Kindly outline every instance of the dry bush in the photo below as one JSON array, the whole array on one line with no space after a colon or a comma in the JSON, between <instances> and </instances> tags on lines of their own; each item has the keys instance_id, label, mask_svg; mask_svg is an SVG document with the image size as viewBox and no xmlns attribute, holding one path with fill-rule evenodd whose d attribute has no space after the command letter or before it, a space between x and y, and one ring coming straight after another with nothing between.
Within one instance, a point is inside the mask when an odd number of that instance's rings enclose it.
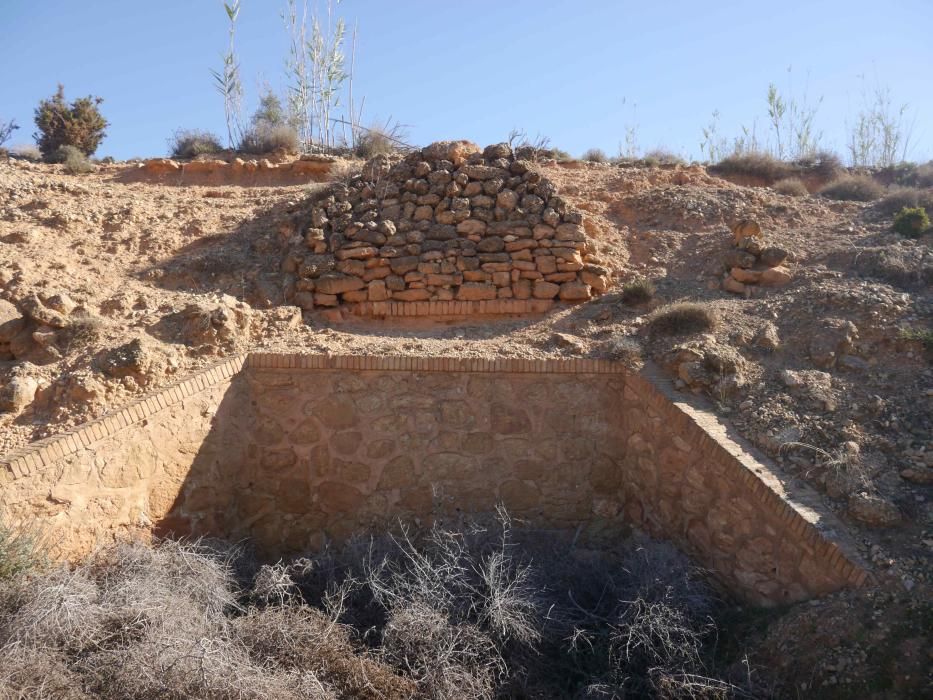
<instances>
[{"instance_id":1,"label":"dry bush","mask_svg":"<svg viewBox=\"0 0 933 700\"><path fill-rule=\"evenodd\" d=\"M75 314L69 318L66 326L60 331L59 338L63 348L66 352L79 351L87 351L100 342L111 324L106 318L87 314Z\"/></svg>"},{"instance_id":2,"label":"dry bush","mask_svg":"<svg viewBox=\"0 0 933 700\"><path fill-rule=\"evenodd\" d=\"M471 623L452 624L445 614L424 603L413 602L393 609L383 633L382 642L383 652L387 661L406 671L418 684L426 697L441 699L468 698L494 698L499 679L507 671L492 639Z\"/></svg>"},{"instance_id":3,"label":"dry bush","mask_svg":"<svg viewBox=\"0 0 933 700\"><path fill-rule=\"evenodd\" d=\"M809 192L806 186L799 178L793 177L789 178L785 178L776 182L771 186L774 191L783 195L795 197L801 197L808 196Z\"/></svg>"},{"instance_id":4,"label":"dry bush","mask_svg":"<svg viewBox=\"0 0 933 700\"><path fill-rule=\"evenodd\" d=\"M48 561L49 537L36 522L31 520L17 520L0 512L0 581L11 579L37 568L42 568Z\"/></svg>"},{"instance_id":5,"label":"dry bush","mask_svg":"<svg viewBox=\"0 0 933 700\"><path fill-rule=\"evenodd\" d=\"M398 148L390 136L378 128L372 128L363 132L357 137L353 150L354 155L360 158L367 160L380 155L387 155L392 153Z\"/></svg>"},{"instance_id":6,"label":"dry bush","mask_svg":"<svg viewBox=\"0 0 933 700\"><path fill-rule=\"evenodd\" d=\"M641 160L642 163L646 165L656 167L660 165L684 165L685 161L682 157L670 151L663 149L656 149L647 152Z\"/></svg>"},{"instance_id":7,"label":"dry bush","mask_svg":"<svg viewBox=\"0 0 933 700\"><path fill-rule=\"evenodd\" d=\"M907 289L923 288L933 283L933 265L926 261L922 251L916 247L894 246L884 246L861 249L854 261L855 268L860 274L884 281L896 287Z\"/></svg>"},{"instance_id":8,"label":"dry bush","mask_svg":"<svg viewBox=\"0 0 933 700\"><path fill-rule=\"evenodd\" d=\"M280 150L290 154L298 153L300 149L300 141L297 131L289 125L276 125L259 122L244 133L238 145L238 152L259 155L271 153Z\"/></svg>"},{"instance_id":9,"label":"dry bush","mask_svg":"<svg viewBox=\"0 0 933 700\"><path fill-rule=\"evenodd\" d=\"M169 152L172 158L193 159L200 155L221 153L225 150L219 137L211 132L195 129L187 130L177 129L168 141Z\"/></svg>"},{"instance_id":10,"label":"dry bush","mask_svg":"<svg viewBox=\"0 0 933 700\"><path fill-rule=\"evenodd\" d=\"M21 644L11 644L5 647L0 647L0 698L9 699L47 698L57 700L91 700L92 696L83 690L81 677L69 668L67 657L57 651L28 647Z\"/></svg>"},{"instance_id":11,"label":"dry bush","mask_svg":"<svg viewBox=\"0 0 933 700\"><path fill-rule=\"evenodd\" d=\"M40 162L42 159L42 155L37 146L29 144L14 145L10 150L10 154L15 158L25 160L31 162Z\"/></svg>"},{"instance_id":12,"label":"dry bush","mask_svg":"<svg viewBox=\"0 0 933 700\"><path fill-rule=\"evenodd\" d=\"M647 278L636 278L623 284L620 294L620 298L624 303L632 305L643 304L652 300L656 294L656 290L655 286L651 280Z\"/></svg>"},{"instance_id":13,"label":"dry bush","mask_svg":"<svg viewBox=\"0 0 933 700\"><path fill-rule=\"evenodd\" d=\"M602 560L580 554L571 534L516 529L503 511L486 525L471 521L451 530L438 524L418 538L401 528L399 536L353 541L310 558L260 567L246 560L241 551L205 542L114 546L73 569L0 582L0 696L128 699L235 698L364 698L623 697L675 697L682 690L701 698L700 690L737 694L739 689L715 678L711 670L712 616L720 606L689 561L672 546L645 541Z\"/></svg>"},{"instance_id":14,"label":"dry bush","mask_svg":"<svg viewBox=\"0 0 933 700\"><path fill-rule=\"evenodd\" d=\"M252 609L245 615L234 619L233 628L240 641L246 646L252 659L263 666L272 666L306 674L319 680L321 690L335 689L341 697L359 698L365 700L381 698L402 700L411 697L417 688L412 681L396 674L391 668L373 658L357 654L350 642L349 629L315 609L307 606L290 604L262 609Z\"/></svg>"},{"instance_id":15,"label":"dry bush","mask_svg":"<svg viewBox=\"0 0 933 700\"><path fill-rule=\"evenodd\" d=\"M648 328L653 333L668 335L693 334L710 330L716 325L717 319L715 312L707 305L694 302L678 302L664 306L652 313L648 320Z\"/></svg>"},{"instance_id":16,"label":"dry bush","mask_svg":"<svg viewBox=\"0 0 933 700\"><path fill-rule=\"evenodd\" d=\"M837 154L827 151L820 151L806 157L795 161L794 165L823 180L830 180L838 177L845 172L845 168L840 158Z\"/></svg>"},{"instance_id":17,"label":"dry bush","mask_svg":"<svg viewBox=\"0 0 933 700\"><path fill-rule=\"evenodd\" d=\"M639 370L644 364L643 353L641 345L633 338L625 336L611 339L606 344L606 353L614 360L620 362L633 371Z\"/></svg>"},{"instance_id":18,"label":"dry bush","mask_svg":"<svg viewBox=\"0 0 933 700\"><path fill-rule=\"evenodd\" d=\"M6 152L4 147L6 143L11 137L13 132L19 128L14 119L8 122L0 121L0 151Z\"/></svg>"},{"instance_id":19,"label":"dry bush","mask_svg":"<svg viewBox=\"0 0 933 700\"><path fill-rule=\"evenodd\" d=\"M607 155L602 149L596 148L591 148L584 153L581 157L581 160L588 162L599 163L605 163L610 161Z\"/></svg>"},{"instance_id":20,"label":"dry bush","mask_svg":"<svg viewBox=\"0 0 933 700\"><path fill-rule=\"evenodd\" d=\"M876 205L878 209L888 215L894 215L903 209L921 207L929 212L933 210L933 188L924 189L894 185L888 188L887 193Z\"/></svg>"},{"instance_id":21,"label":"dry bush","mask_svg":"<svg viewBox=\"0 0 933 700\"><path fill-rule=\"evenodd\" d=\"M63 164L66 171L70 174L86 174L94 171L95 167L81 150L71 145L64 145L51 155L46 158L47 162Z\"/></svg>"},{"instance_id":22,"label":"dry bush","mask_svg":"<svg viewBox=\"0 0 933 700\"><path fill-rule=\"evenodd\" d=\"M751 152L729 156L707 169L712 173L718 175L759 179L768 184L793 176L795 169L787 163L777 159L769 154L760 152Z\"/></svg>"},{"instance_id":23,"label":"dry bush","mask_svg":"<svg viewBox=\"0 0 933 700\"><path fill-rule=\"evenodd\" d=\"M884 188L870 176L862 175L845 175L831 182L822 188L819 193L827 198L835 200L867 202L879 199L884 195Z\"/></svg>"}]
</instances>

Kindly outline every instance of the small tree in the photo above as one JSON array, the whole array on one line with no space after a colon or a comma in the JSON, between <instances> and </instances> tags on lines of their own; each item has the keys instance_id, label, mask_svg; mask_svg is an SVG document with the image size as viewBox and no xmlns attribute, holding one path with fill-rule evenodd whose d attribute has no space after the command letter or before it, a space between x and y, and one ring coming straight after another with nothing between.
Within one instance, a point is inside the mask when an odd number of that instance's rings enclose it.
<instances>
[{"instance_id":1,"label":"small tree","mask_svg":"<svg viewBox=\"0 0 933 700\"><path fill-rule=\"evenodd\" d=\"M285 125L287 121L286 113L281 101L271 88L267 86L260 97L259 101L259 105L252 117L252 124L254 127L262 125L266 125L274 127Z\"/></svg>"},{"instance_id":2,"label":"small tree","mask_svg":"<svg viewBox=\"0 0 933 700\"><path fill-rule=\"evenodd\" d=\"M65 101L63 85L59 84L56 94L50 98L42 101L35 111L35 121L38 131L33 135L44 158L49 159L63 146L73 146L88 156L94 153L105 135L105 130L109 125L98 109L103 100L99 97L89 96L77 99L70 104Z\"/></svg>"}]
</instances>

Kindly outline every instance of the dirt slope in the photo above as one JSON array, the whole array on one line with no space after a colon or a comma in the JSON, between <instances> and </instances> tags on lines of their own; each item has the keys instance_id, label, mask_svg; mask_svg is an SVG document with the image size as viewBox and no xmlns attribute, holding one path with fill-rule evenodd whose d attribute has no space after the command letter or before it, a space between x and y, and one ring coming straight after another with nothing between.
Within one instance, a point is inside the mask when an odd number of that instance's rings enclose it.
<instances>
[{"instance_id":1,"label":"dirt slope","mask_svg":"<svg viewBox=\"0 0 933 700\"><path fill-rule=\"evenodd\" d=\"M766 188L739 187L711 176L701 167L640 168L578 163L542 165L563 196L586 214L585 225L603 265L614 271L616 289L586 304L562 308L544 318L480 319L455 323L343 321L281 305L283 281L279 268L282 232L302 223L304 201L312 185L273 187L181 186L128 181L126 165L102 166L91 175L67 175L59 166L0 161L0 389L0 453L95 416L220 355L250 347L303 347L315 351L489 357L618 356L629 336L685 391L698 393L791 474L812 484L858 534L883 583L904 595L921 597L931 584L931 472L933 468L933 378L929 348L914 338L933 324L933 256L928 238L910 242L890 232L890 220L874 205L782 196ZM723 276L737 252L728 226L744 218L758 222L768 244L783 249L792 280L779 287L750 287L747 297L722 290ZM700 300L720 319L710 333L672 337L650 332L649 318L656 308L680 299ZM625 304L620 286L641 276L654 281L656 298L643 304Z\"/></svg>"}]
</instances>

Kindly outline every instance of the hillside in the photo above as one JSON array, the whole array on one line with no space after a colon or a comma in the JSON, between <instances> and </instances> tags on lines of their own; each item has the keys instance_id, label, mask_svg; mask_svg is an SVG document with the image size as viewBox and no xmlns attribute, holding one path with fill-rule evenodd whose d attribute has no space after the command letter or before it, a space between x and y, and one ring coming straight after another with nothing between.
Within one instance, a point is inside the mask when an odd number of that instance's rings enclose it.
<instances>
[{"instance_id":1,"label":"hillside","mask_svg":"<svg viewBox=\"0 0 933 700\"><path fill-rule=\"evenodd\" d=\"M321 353L539 359L551 357L609 358L660 366L677 390L699 396L735 430L780 464L788 477L809 483L855 534L864 556L876 567L877 590L843 594L794 611L770 629L760 653L774 661L791 636L817 656L821 684L831 677L865 679L825 645L819 629L838 639L847 660L872 647L903 644L907 652L882 670L907 688L922 688L922 627L907 624L933 583L929 564L933 539L930 485L933 481L933 256L930 232L915 240L895 234L884 202L835 201L819 195L789 196L763 186L745 186L717 177L701 166L541 161L535 167L581 217L587 241L583 262L608 273L609 289L581 303L558 304L545 314L396 319L365 318L329 304L298 307L285 261L333 182L247 186L233 177L202 185L180 184L162 174L143 175L136 164L101 165L90 175L69 175L61 167L9 159L0 169L0 453L83 422L225 355L250 348L300 348ZM855 620L877 609L893 616L891 628L866 631ZM324 179L348 183L364 163L338 160ZM677 302L696 302L688 319L659 322ZM756 224L762 235L742 236L741 222ZM808 633L808 619L822 610L823 620Z\"/></svg>"}]
</instances>

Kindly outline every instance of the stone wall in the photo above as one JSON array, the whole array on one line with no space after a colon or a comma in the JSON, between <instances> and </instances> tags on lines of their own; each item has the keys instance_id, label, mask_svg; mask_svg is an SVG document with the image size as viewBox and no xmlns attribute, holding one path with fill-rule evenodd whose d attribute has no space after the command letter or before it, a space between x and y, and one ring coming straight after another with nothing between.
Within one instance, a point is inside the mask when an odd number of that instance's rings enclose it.
<instances>
[{"instance_id":1,"label":"stone wall","mask_svg":"<svg viewBox=\"0 0 933 700\"><path fill-rule=\"evenodd\" d=\"M584 231L581 212L573 210L529 161L517 159L507 144L493 145L482 151L473 143L458 141L433 144L394 164L372 162L349 185L336 184L312 200L307 219L299 224L302 235L291 240L283 262L283 272L293 276L287 292L288 300L304 309L371 302L475 302L501 300L543 300L582 301L609 288L608 270L598 264Z\"/></svg>"},{"instance_id":2,"label":"stone wall","mask_svg":"<svg viewBox=\"0 0 933 700\"><path fill-rule=\"evenodd\" d=\"M194 379L189 395L173 387L128 409L125 426L112 417L40 447L41 459L28 450L5 460L7 506L45 514L82 547L100 535L151 525L164 532L250 537L270 556L317 547L360 531L383 529L400 518L426 524L434 517L491 512L502 501L513 515L536 527L573 529L592 544L626 535L632 524L677 542L737 594L757 604L792 601L865 582L867 572L837 524L805 487L793 488L710 415L665 393L656 377L629 375L619 363L591 360L486 360L296 355L252 353L246 370L230 385L237 359ZM59 455L61 441L76 448Z\"/></svg>"},{"instance_id":3,"label":"stone wall","mask_svg":"<svg viewBox=\"0 0 933 700\"><path fill-rule=\"evenodd\" d=\"M188 484L191 472L211 474L217 464L225 464L232 451L230 436L235 434L237 408L248 407L239 373L246 359L240 354L73 430L33 444L0 458L0 504L6 517L16 520L38 518L62 557L87 554L97 543L130 535L144 535L157 525L172 527L169 515L182 488ZM233 497L215 490L216 501L205 507L204 519L226 498Z\"/></svg>"}]
</instances>

